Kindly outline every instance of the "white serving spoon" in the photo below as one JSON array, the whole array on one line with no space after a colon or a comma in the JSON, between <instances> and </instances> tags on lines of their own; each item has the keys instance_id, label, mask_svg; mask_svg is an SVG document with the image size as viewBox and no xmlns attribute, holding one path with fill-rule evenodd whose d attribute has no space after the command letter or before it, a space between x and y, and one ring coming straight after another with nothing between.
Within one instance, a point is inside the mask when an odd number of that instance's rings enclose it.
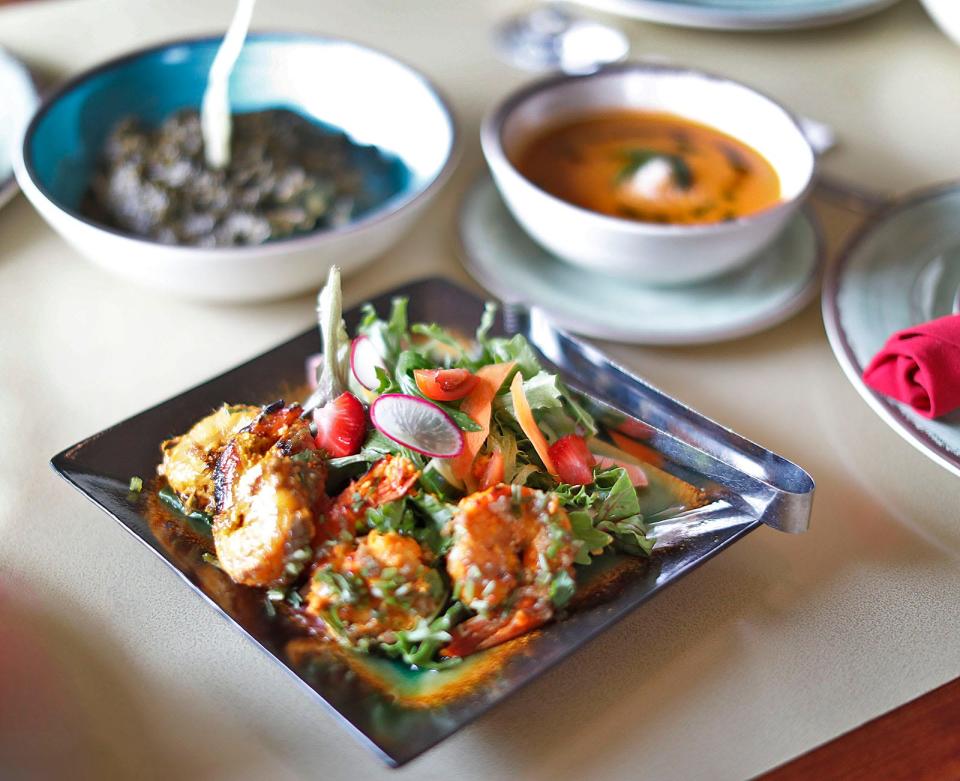
<instances>
[{"instance_id":1,"label":"white serving spoon","mask_svg":"<svg viewBox=\"0 0 960 781\"><path fill-rule=\"evenodd\" d=\"M201 125L206 163L210 168L221 169L230 163L230 143L232 126L229 97L229 80L246 38L256 0L238 0L236 10L223 40L211 66L201 106Z\"/></svg>"}]
</instances>

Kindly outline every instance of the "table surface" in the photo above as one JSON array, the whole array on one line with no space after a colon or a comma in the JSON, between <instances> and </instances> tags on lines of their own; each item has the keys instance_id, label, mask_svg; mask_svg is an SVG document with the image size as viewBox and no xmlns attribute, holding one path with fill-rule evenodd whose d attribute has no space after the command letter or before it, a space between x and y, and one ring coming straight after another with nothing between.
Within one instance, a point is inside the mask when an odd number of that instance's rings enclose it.
<instances>
[{"instance_id":1,"label":"table surface","mask_svg":"<svg viewBox=\"0 0 960 781\"><path fill-rule=\"evenodd\" d=\"M810 779L853 781L937 781L960 778L960 731L956 728L960 720L960 677L855 729L761 776L757 781L806 781Z\"/></svg>"},{"instance_id":2,"label":"table surface","mask_svg":"<svg viewBox=\"0 0 960 781\"><path fill-rule=\"evenodd\" d=\"M59 449L304 330L314 314L311 297L251 307L187 304L126 285L84 263L19 197L0 213L0 439L8 444L0 452L0 765L6 777L69 771L71 778L449 778L678 778L740 778L763 772L960 674L960 484L884 426L846 382L827 345L817 305L765 334L715 346L665 349L602 345L613 357L699 410L806 467L818 482L811 532L794 538L763 528L707 564L509 701L403 770L388 772L272 664L197 598L156 558L53 475L46 462ZM824 160L824 170L875 189L901 191L960 174L960 53L910 0L874 17L827 30L776 34L730 34L626 23L636 54L657 55L739 77L837 129L842 145ZM524 6L509 0L472 2L286 0L258 7L254 26L325 31L374 44L425 70L451 97L464 129L465 155L457 175L413 232L344 289L349 304L416 275L439 273L466 281L456 255L454 220L460 194L482 168L477 141L478 120L492 101L527 77L496 61L488 42L492 22ZM0 10L0 43L43 70L60 77L145 43L224 27L230 2L89 0L18 4Z\"/></svg>"}]
</instances>

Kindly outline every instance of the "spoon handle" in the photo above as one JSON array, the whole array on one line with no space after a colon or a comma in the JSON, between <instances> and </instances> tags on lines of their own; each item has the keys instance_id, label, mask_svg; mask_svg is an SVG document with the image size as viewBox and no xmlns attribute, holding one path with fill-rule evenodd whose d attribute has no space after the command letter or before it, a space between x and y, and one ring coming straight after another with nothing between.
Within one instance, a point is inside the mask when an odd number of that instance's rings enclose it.
<instances>
[{"instance_id":1,"label":"spoon handle","mask_svg":"<svg viewBox=\"0 0 960 781\"><path fill-rule=\"evenodd\" d=\"M201 105L201 125L206 163L210 168L221 169L230 163L231 120L229 98L229 80L246 38L256 0L239 0L235 12L225 36L212 63Z\"/></svg>"}]
</instances>

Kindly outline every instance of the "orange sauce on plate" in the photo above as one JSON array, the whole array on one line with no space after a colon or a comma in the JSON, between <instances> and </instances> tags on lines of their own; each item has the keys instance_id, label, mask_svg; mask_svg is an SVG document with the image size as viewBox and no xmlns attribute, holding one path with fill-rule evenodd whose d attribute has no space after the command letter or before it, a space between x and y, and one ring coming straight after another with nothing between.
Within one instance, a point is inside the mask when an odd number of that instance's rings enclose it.
<instances>
[{"instance_id":1,"label":"orange sauce on plate","mask_svg":"<svg viewBox=\"0 0 960 781\"><path fill-rule=\"evenodd\" d=\"M627 110L592 114L550 127L531 138L512 161L520 173L541 189L572 204L605 215L647 222L677 224L709 224L735 219L773 206L781 200L780 180L772 165L758 152L742 142L714 128L668 113Z\"/></svg>"}]
</instances>

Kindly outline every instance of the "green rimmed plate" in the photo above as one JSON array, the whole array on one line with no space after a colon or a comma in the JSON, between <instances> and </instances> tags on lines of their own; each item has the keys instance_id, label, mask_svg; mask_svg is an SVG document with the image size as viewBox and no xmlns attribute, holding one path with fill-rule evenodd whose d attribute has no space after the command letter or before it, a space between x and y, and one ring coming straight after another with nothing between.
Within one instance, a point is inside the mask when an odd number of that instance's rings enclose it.
<instances>
[{"instance_id":1,"label":"green rimmed plate","mask_svg":"<svg viewBox=\"0 0 960 781\"><path fill-rule=\"evenodd\" d=\"M875 13L892 5L899 0L578 0L583 4L608 12L633 18L685 27L731 30L782 30L816 28L848 21Z\"/></svg>"},{"instance_id":2,"label":"green rimmed plate","mask_svg":"<svg viewBox=\"0 0 960 781\"><path fill-rule=\"evenodd\" d=\"M474 278L504 301L538 307L558 326L582 335L622 342L650 344L690 344L715 342L752 334L782 322L804 307L818 291L824 253L823 240L813 214L800 212L775 242L747 265L729 273L694 284L664 287L648 286L614 277L588 272L561 261L534 242L511 216L490 179L485 177L468 192L461 207L459 231L464 264Z\"/></svg>"},{"instance_id":3,"label":"green rimmed plate","mask_svg":"<svg viewBox=\"0 0 960 781\"><path fill-rule=\"evenodd\" d=\"M823 296L823 316L830 344L847 377L873 410L895 431L941 466L960 476L960 410L934 421L920 416L908 406L872 391L862 381L862 370L893 332L955 311L960 283L960 184L951 183L909 195L873 217L848 244L826 274Z\"/></svg>"}]
</instances>

